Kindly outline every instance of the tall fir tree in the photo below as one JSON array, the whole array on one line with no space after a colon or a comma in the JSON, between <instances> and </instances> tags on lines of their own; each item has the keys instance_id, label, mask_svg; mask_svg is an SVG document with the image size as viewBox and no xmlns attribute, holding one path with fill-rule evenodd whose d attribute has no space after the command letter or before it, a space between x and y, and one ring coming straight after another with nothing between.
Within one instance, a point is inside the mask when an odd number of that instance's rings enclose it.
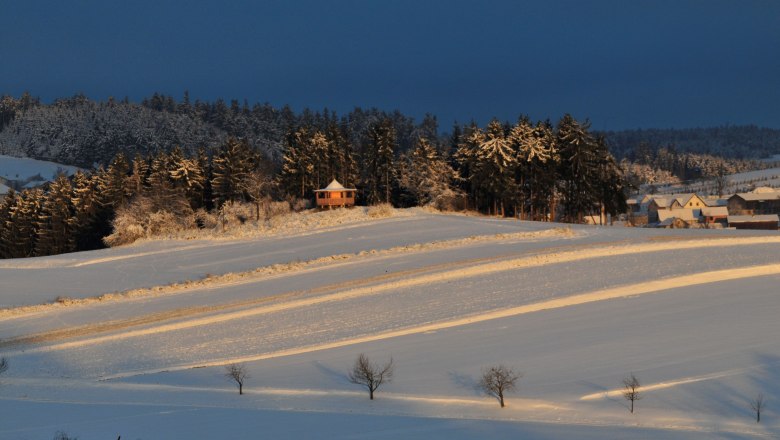
<instances>
[{"instance_id":1,"label":"tall fir tree","mask_svg":"<svg viewBox=\"0 0 780 440\"><path fill-rule=\"evenodd\" d=\"M35 254L40 255L52 255L75 251L74 228L74 216L73 193L70 181L64 176L60 174L50 185L38 217L38 227Z\"/></svg>"},{"instance_id":2,"label":"tall fir tree","mask_svg":"<svg viewBox=\"0 0 780 440\"><path fill-rule=\"evenodd\" d=\"M571 115L567 114L562 117L557 126L556 141L561 156L560 167L560 186L562 198L564 220L570 222L582 222L584 215L592 213L597 202L595 184L597 180L598 160L595 149L595 140L589 132L589 122L581 123L576 121Z\"/></svg>"},{"instance_id":3,"label":"tall fir tree","mask_svg":"<svg viewBox=\"0 0 780 440\"><path fill-rule=\"evenodd\" d=\"M215 207L221 207L226 201L243 199L242 183L247 177L258 165L258 158L256 153L251 149L246 141L230 138L221 145L214 155L212 163L213 169L212 190Z\"/></svg>"}]
</instances>

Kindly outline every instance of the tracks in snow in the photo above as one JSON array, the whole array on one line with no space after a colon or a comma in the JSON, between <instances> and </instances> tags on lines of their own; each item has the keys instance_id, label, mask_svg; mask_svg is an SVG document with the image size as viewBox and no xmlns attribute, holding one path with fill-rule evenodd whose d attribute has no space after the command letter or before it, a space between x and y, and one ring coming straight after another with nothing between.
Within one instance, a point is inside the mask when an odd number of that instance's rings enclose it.
<instances>
[{"instance_id":1,"label":"tracks in snow","mask_svg":"<svg viewBox=\"0 0 780 440\"><path fill-rule=\"evenodd\" d=\"M368 297L393 290L446 282L514 270L595 258L625 255L643 252L656 252L707 247L727 247L780 242L780 238L770 237L723 239L706 241L647 243L630 245L589 248L479 263L459 261L457 265L434 266L331 285L305 291L290 292L274 297L255 299L238 303L180 309L147 315L131 319L105 322L84 326L70 327L33 335L27 335L3 341L0 346L5 348L20 347L27 353L61 350L228 322L233 320L329 303ZM510 308L497 310L475 316L455 317L451 320L315 346L296 348L239 359L245 361L295 354L451 327L543 310L654 292L665 289L756 276L780 274L780 264L760 266L707 272L613 288ZM221 360L213 362L215 366L229 361ZM189 368L197 365L184 365L180 368ZM60 342L74 338L82 338L65 342Z\"/></svg>"}]
</instances>

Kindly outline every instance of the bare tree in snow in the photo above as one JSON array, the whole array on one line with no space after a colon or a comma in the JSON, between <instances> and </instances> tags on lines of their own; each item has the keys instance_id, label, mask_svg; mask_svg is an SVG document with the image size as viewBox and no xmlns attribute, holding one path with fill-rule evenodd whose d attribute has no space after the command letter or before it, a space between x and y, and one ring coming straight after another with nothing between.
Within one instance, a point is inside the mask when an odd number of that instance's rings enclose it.
<instances>
[{"instance_id":1,"label":"bare tree in snow","mask_svg":"<svg viewBox=\"0 0 780 440\"><path fill-rule=\"evenodd\" d=\"M7 359L4 357L0 357L0 374L1 374L8 370L9 366Z\"/></svg>"},{"instance_id":2,"label":"bare tree in snow","mask_svg":"<svg viewBox=\"0 0 780 440\"><path fill-rule=\"evenodd\" d=\"M522 373L517 373L503 365L498 365L485 368L482 375L479 385L482 390L489 395L497 398L502 408L505 406L504 398L504 394L515 389L517 381L522 377Z\"/></svg>"},{"instance_id":3,"label":"bare tree in snow","mask_svg":"<svg viewBox=\"0 0 780 440\"><path fill-rule=\"evenodd\" d=\"M225 367L226 370L225 375L226 378L236 383L239 389L239 394L242 395L243 393L243 386L246 379L250 378L248 373L244 364L230 364Z\"/></svg>"},{"instance_id":4,"label":"bare tree in snow","mask_svg":"<svg viewBox=\"0 0 780 440\"><path fill-rule=\"evenodd\" d=\"M392 381L393 369L393 362L392 358L383 366L373 364L365 354L361 353L356 360L352 369L348 374L349 381L355 384L365 386L369 392L370 400L374 400L374 393L383 383Z\"/></svg>"},{"instance_id":5,"label":"bare tree in snow","mask_svg":"<svg viewBox=\"0 0 780 440\"><path fill-rule=\"evenodd\" d=\"M624 398L630 402L630 412L633 413L634 411L634 402L641 399L642 397L640 394L639 389L641 385L638 379L637 379L632 372L629 376L623 379L624 390L623 393Z\"/></svg>"},{"instance_id":6,"label":"bare tree in snow","mask_svg":"<svg viewBox=\"0 0 780 440\"><path fill-rule=\"evenodd\" d=\"M759 393L754 399L750 401L750 405L752 409L756 415L756 423L760 423L761 412L765 405L766 401L763 393Z\"/></svg>"},{"instance_id":7,"label":"bare tree in snow","mask_svg":"<svg viewBox=\"0 0 780 440\"><path fill-rule=\"evenodd\" d=\"M273 180L265 170L259 168L247 174L240 184L241 188L250 199L255 206L256 221L260 220L261 205L268 202L270 199L269 195L271 187L273 186Z\"/></svg>"}]
</instances>

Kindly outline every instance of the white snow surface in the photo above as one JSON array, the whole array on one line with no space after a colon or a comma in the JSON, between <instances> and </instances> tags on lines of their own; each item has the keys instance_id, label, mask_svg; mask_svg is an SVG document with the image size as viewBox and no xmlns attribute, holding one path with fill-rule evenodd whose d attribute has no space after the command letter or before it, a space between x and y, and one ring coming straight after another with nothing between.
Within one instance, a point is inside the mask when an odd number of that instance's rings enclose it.
<instances>
[{"instance_id":1,"label":"white snow surface","mask_svg":"<svg viewBox=\"0 0 780 440\"><path fill-rule=\"evenodd\" d=\"M58 430L81 439L259 438L500 439L747 439L780 437L780 375L779 308L780 234L765 231L636 229L527 222L411 210L402 216L283 236L227 241L150 241L127 247L51 257L0 261L0 301L8 308L0 314L0 353L9 359L10 369L2 375L0 439L48 439ZM359 352L378 362L394 359L395 379L379 389L374 402L345 376ZM517 392L508 395L506 409L476 388L483 367L502 363L523 373ZM642 381L641 396L632 415L622 397L621 380L631 372ZM250 374L242 397L224 377L224 365L244 363ZM768 398L760 425L756 423L749 402L761 392ZM60 294L74 299L45 306Z\"/></svg>"},{"instance_id":2,"label":"white snow surface","mask_svg":"<svg viewBox=\"0 0 780 440\"><path fill-rule=\"evenodd\" d=\"M50 181L55 179L58 173L63 173L67 175L72 175L78 171L79 167L65 165L53 162L37 160L28 158L21 158L4 155L0 155L0 177L10 180L25 181L30 178L38 175L46 181Z\"/></svg>"}]
</instances>

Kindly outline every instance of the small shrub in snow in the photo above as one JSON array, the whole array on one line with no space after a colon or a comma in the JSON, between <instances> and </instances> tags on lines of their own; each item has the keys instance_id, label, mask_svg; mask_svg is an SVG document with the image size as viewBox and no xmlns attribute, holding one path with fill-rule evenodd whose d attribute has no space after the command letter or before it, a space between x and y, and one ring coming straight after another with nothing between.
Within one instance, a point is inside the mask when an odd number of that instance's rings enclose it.
<instances>
[{"instance_id":1,"label":"small shrub in snow","mask_svg":"<svg viewBox=\"0 0 780 440\"><path fill-rule=\"evenodd\" d=\"M393 363L392 358L383 366L372 364L367 356L361 353L356 360L352 370L348 374L348 378L352 383L364 386L369 392L370 401L374 399L374 392L384 383L392 381L393 369Z\"/></svg>"},{"instance_id":2,"label":"small shrub in snow","mask_svg":"<svg viewBox=\"0 0 780 440\"><path fill-rule=\"evenodd\" d=\"M624 398L630 402L630 412L633 413L634 411L634 402L641 399L642 397L640 394L639 389L641 385L638 379L632 373L627 377L623 379L624 390L623 393Z\"/></svg>"},{"instance_id":3,"label":"small shrub in snow","mask_svg":"<svg viewBox=\"0 0 780 440\"><path fill-rule=\"evenodd\" d=\"M391 204L385 203L375 205L368 207L367 215L372 218L384 218L392 216L394 209Z\"/></svg>"},{"instance_id":4,"label":"small shrub in snow","mask_svg":"<svg viewBox=\"0 0 780 440\"><path fill-rule=\"evenodd\" d=\"M311 201L308 199L296 199L290 202L290 206L293 212L298 212L312 208L311 207Z\"/></svg>"},{"instance_id":5,"label":"small shrub in snow","mask_svg":"<svg viewBox=\"0 0 780 440\"><path fill-rule=\"evenodd\" d=\"M222 226L228 228L242 225L249 220L254 218L254 206L250 204L242 203L234 201L229 201L222 205L220 209L220 218L222 222Z\"/></svg>"},{"instance_id":6,"label":"small shrub in snow","mask_svg":"<svg viewBox=\"0 0 780 440\"><path fill-rule=\"evenodd\" d=\"M754 399L750 401L751 410L752 409L756 416L756 423L760 423L761 419L761 414L762 410L765 406L766 401L763 393L759 393Z\"/></svg>"},{"instance_id":7,"label":"small shrub in snow","mask_svg":"<svg viewBox=\"0 0 780 440\"><path fill-rule=\"evenodd\" d=\"M516 388L516 384L523 374L514 372L513 370L502 365L498 365L485 368L478 386L486 393L498 399L501 408L505 407L504 396L506 392L512 391Z\"/></svg>"},{"instance_id":8,"label":"small shrub in snow","mask_svg":"<svg viewBox=\"0 0 780 440\"><path fill-rule=\"evenodd\" d=\"M288 214L291 212L291 204L286 201L272 201L266 205L266 218L273 218Z\"/></svg>"},{"instance_id":9,"label":"small shrub in snow","mask_svg":"<svg viewBox=\"0 0 780 440\"><path fill-rule=\"evenodd\" d=\"M201 208L194 212L194 218L196 226L200 229L212 229L216 228L219 224L218 220L218 216Z\"/></svg>"},{"instance_id":10,"label":"small shrub in snow","mask_svg":"<svg viewBox=\"0 0 780 440\"><path fill-rule=\"evenodd\" d=\"M179 206L179 210L175 213L159 207L155 201L144 197L139 197L127 206L119 209L113 222L113 233L104 238L104 242L110 247L131 243L139 239L153 236L168 235L194 228L195 224L195 216L190 208Z\"/></svg>"},{"instance_id":11,"label":"small shrub in snow","mask_svg":"<svg viewBox=\"0 0 780 440\"><path fill-rule=\"evenodd\" d=\"M106 236L103 240L106 245L110 247L118 246L132 243L139 239L143 238L145 235L144 227L135 215L124 213L118 214L113 222L113 231L110 235Z\"/></svg>"},{"instance_id":12,"label":"small shrub in snow","mask_svg":"<svg viewBox=\"0 0 780 440\"><path fill-rule=\"evenodd\" d=\"M244 364L230 364L225 367L226 371L224 376L229 380L234 381L239 390L239 394L242 395L243 393L243 386L246 379L250 378L250 377Z\"/></svg>"}]
</instances>

